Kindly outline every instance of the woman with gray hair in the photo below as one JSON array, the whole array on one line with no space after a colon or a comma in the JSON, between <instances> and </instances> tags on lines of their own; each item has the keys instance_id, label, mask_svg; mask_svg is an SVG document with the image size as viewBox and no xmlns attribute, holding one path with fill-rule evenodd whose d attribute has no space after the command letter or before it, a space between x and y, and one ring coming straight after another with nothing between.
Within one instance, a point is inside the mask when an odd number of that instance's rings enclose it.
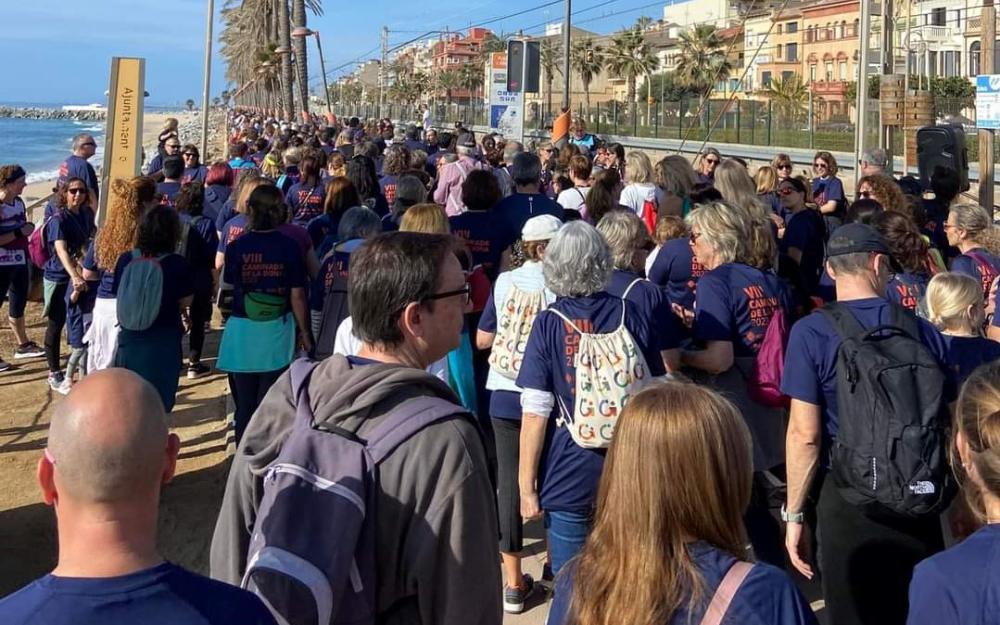
<instances>
[{"instance_id":1,"label":"woman with gray hair","mask_svg":"<svg viewBox=\"0 0 1000 625\"><path fill-rule=\"evenodd\" d=\"M310 292L310 319L313 335L316 339L316 357L321 358L333 354L333 340L340 322L347 316L347 279L351 254L368 239L382 232L382 222L374 211L366 207L355 206L345 212L338 225L337 242L324 257L318 274L314 280ZM331 299L342 299L343 306Z\"/></svg>"},{"instance_id":2,"label":"woman with gray hair","mask_svg":"<svg viewBox=\"0 0 1000 625\"><path fill-rule=\"evenodd\" d=\"M634 303L641 315L649 321L656 337L655 345L659 347L666 369L671 372L680 368L680 341L683 335L678 318L673 312L668 298L663 290L642 277L646 259L653 246L653 242L642 220L634 212L619 209L607 213L597 225L597 229L609 245L614 267L606 290L610 294Z\"/></svg>"},{"instance_id":3,"label":"woman with gray hair","mask_svg":"<svg viewBox=\"0 0 1000 625\"><path fill-rule=\"evenodd\" d=\"M690 244L695 255L708 271L698 280L693 330L693 338L701 349L682 352L683 363L693 369L692 377L726 394L740 409L753 435L755 472L762 473L784 462L784 437L787 414L785 409L765 406L751 399L748 386L760 350L772 321L782 314L788 328L791 324L794 306L790 291L776 275L748 264L754 220L746 209L724 202L701 204L688 218L690 226ZM778 528L767 513L766 506L754 507L762 499L756 496L747 514L747 527L758 558L779 566L784 560Z\"/></svg>"},{"instance_id":4,"label":"woman with gray hair","mask_svg":"<svg viewBox=\"0 0 1000 625\"><path fill-rule=\"evenodd\" d=\"M666 375L650 319L643 316L634 304L605 292L614 269L613 255L606 241L594 227L580 220L565 224L548 244L543 261L544 285L558 297L555 302L535 317L516 383L521 389L522 422L520 440L519 483L522 516L527 520L545 515L553 573L557 571L582 548L590 526L606 449L612 437L617 416L630 395L654 379Z\"/></svg>"}]
</instances>

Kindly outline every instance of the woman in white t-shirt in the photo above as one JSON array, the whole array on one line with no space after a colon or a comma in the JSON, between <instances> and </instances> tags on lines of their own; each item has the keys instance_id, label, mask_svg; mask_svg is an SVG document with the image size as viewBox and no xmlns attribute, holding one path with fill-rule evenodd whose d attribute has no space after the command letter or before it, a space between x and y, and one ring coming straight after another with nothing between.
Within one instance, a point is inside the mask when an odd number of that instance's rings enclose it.
<instances>
[{"instance_id":1,"label":"woman in white t-shirt","mask_svg":"<svg viewBox=\"0 0 1000 625\"><path fill-rule=\"evenodd\" d=\"M626 155L626 185L620 195L619 203L629 208L642 218L644 206L648 200L652 203L654 213L663 202L665 198L665 192L654 184L653 167L648 157L644 152L632 151Z\"/></svg>"},{"instance_id":2,"label":"woman in white t-shirt","mask_svg":"<svg viewBox=\"0 0 1000 625\"><path fill-rule=\"evenodd\" d=\"M556 201L565 209L579 211L583 218L587 219L586 195L590 188L591 163L587 157L578 154L570 158L568 165L568 172L574 186L560 192Z\"/></svg>"}]
</instances>

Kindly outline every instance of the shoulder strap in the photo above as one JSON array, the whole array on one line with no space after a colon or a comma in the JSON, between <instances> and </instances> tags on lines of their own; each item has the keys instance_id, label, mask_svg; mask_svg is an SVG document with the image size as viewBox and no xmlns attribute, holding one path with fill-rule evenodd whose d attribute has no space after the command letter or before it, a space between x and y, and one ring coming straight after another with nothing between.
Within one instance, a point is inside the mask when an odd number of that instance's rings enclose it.
<instances>
[{"instance_id":1,"label":"shoulder strap","mask_svg":"<svg viewBox=\"0 0 1000 625\"><path fill-rule=\"evenodd\" d=\"M297 416L305 416L302 411L311 412L308 388L312 373L318 365L319 361L303 358L298 358L291 363L290 368L290 381L297 406ZM310 413L306 422L311 424L313 419Z\"/></svg>"},{"instance_id":2,"label":"shoulder strap","mask_svg":"<svg viewBox=\"0 0 1000 625\"><path fill-rule=\"evenodd\" d=\"M574 186L574 191L575 189L580 196L581 200L581 201L585 203L586 201L585 195L583 193L579 188L575 187Z\"/></svg>"},{"instance_id":3,"label":"shoulder strap","mask_svg":"<svg viewBox=\"0 0 1000 625\"><path fill-rule=\"evenodd\" d=\"M819 310L830 322L839 335L842 340L848 338L859 336L865 333L866 331L857 320L847 307L838 302L831 302Z\"/></svg>"},{"instance_id":4,"label":"shoulder strap","mask_svg":"<svg viewBox=\"0 0 1000 625\"><path fill-rule=\"evenodd\" d=\"M572 327L576 332L582 335L587 333L585 333L581 330L567 317L555 308L547 308L547 310L554 313L562 319L566 323ZM624 317L624 310L623 315Z\"/></svg>"},{"instance_id":5,"label":"shoulder strap","mask_svg":"<svg viewBox=\"0 0 1000 625\"><path fill-rule=\"evenodd\" d=\"M405 401L392 410L366 437L368 449L375 463L379 464L401 444L426 427L447 417L466 414L465 408L440 397L424 396Z\"/></svg>"},{"instance_id":6,"label":"shoulder strap","mask_svg":"<svg viewBox=\"0 0 1000 625\"><path fill-rule=\"evenodd\" d=\"M898 328L908 335L912 339L919 341L920 339L919 325L916 316L897 304L891 303L891 322L893 326Z\"/></svg>"},{"instance_id":7,"label":"shoulder strap","mask_svg":"<svg viewBox=\"0 0 1000 625\"><path fill-rule=\"evenodd\" d=\"M754 565L748 562L738 561L730 567L716 591L701 621L701 625L720 625L735 595L751 571Z\"/></svg>"},{"instance_id":8,"label":"shoulder strap","mask_svg":"<svg viewBox=\"0 0 1000 625\"><path fill-rule=\"evenodd\" d=\"M623 293L621 299L626 300L632 288L638 283L642 282L644 280L641 278L636 278L630 283Z\"/></svg>"}]
</instances>

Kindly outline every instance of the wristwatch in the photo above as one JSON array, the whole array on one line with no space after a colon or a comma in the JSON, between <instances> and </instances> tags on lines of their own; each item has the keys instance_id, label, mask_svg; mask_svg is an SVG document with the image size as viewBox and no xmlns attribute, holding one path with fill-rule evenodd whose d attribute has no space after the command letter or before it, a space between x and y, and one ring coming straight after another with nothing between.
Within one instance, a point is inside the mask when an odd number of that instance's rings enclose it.
<instances>
[{"instance_id":1,"label":"wristwatch","mask_svg":"<svg viewBox=\"0 0 1000 625\"><path fill-rule=\"evenodd\" d=\"M789 513L787 510L786 505L782 504L780 515L782 521L786 523L804 523L804 512L793 513Z\"/></svg>"}]
</instances>

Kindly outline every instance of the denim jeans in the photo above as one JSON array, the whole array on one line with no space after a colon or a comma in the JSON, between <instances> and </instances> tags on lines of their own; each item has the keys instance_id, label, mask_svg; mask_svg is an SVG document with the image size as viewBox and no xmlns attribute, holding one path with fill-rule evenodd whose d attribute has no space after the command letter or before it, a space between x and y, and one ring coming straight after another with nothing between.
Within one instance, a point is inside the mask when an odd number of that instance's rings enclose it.
<instances>
[{"instance_id":1,"label":"denim jeans","mask_svg":"<svg viewBox=\"0 0 1000 625\"><path fill-rule=\"evenodd\" d=\"M545 525L548 536L548 546L553 574L558 574L559 570L571 559L577 555L584 545L592 523L593 517L591 512L584 513L563 511L550 511L545 513Z\"/></svg>"}]
</instances>

